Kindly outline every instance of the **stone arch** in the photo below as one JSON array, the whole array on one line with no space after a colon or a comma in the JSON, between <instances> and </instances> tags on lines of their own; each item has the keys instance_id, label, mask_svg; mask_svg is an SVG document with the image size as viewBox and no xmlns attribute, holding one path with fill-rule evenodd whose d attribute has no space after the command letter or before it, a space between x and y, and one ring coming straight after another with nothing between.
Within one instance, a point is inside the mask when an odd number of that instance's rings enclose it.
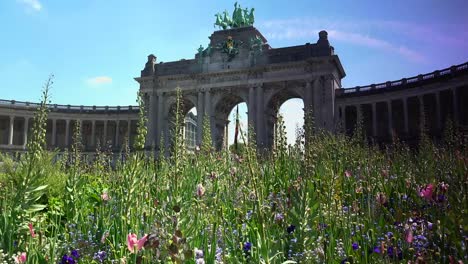
<instances>
[{"instance_id":1,"label":"stone arch","mask_svg":"<svg viewBox=\"0 0 468 264\"><path fill-rule=\"evenodd\" d=\"M229 91L216 94L213 98L213 103L211 125L211 133L214 146L219 151L227 141L226 134L227 128L229 121L229 115L233 108L237 105L241 103L248 103L248 96L247 91L243 90L237 90L235 91L231 90Z\"/></svg>"},{"instance_id":2,"label":"stone arch","mask_svg":"<svg viewBox=\"0 0 468 264\"><path fill-rule=\"evenodd\" d=\"M174 132L176 112L176 107L177 99L175 93L166 98L166 101L164 107L163 130L164 144L167 152L171 148L174 137ZM181 99L181 113L182 117L181 121L183 126L184 118L192 108L196 108L198 112L197 105L197 99L194 95L188 94L182 94Z\"/></svg>"},{"instance_id":3,"label":"stone arch","mask_svg":"<svg viewBox=\"0 0 468 264\"><path fill-rule=\"evenodd\" d=\"M305 106L304 97L304 88L299 86L295 87L285 87L280 89L276 89L266 95L265 106L264 105L265 125L265 148L270 149L272 148L274 140L274 130L277 119L278 113L281 106L287 101L291 99L299 99L303 100Z\"/></svg>"}]
</instances>

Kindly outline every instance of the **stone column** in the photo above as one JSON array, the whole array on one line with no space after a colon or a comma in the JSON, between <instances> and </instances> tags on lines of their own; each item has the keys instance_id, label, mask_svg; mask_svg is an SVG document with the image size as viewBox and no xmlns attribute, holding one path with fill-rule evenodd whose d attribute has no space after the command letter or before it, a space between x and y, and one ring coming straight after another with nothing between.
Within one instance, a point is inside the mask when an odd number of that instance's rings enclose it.
<instances>
[{"instance_id":1,"label":"stone column","mask_svg":"<svg viewBox=\"0 0 468 264\"><path fill-rule=\"evenodd\" d=\"M13 145L14 128L14 116L10 116L9 128L9 132L8 145Z\"/></svg>"},{"instance_id":2,"label":"stone column","mask_svg":"<svg viewBox=\"0 0 468 264\"><path fill-rule=\"evenodd\" d=\"M255 131L256 118L255 93L255 88L254 86L250 86L249 88L248 107L248 126L249 126L248 130L251 129L254 131Z\"/></svg>"},{"instance_id":3,"label":"stone column","mask_svg":"<svg viewBox=\"0 0 468 264\"><path fill-rule=\"evenodd\" d=\"M92 120L92 124L91 137L91 146L95 146L96 144L95 129L96 131L95 127L96 129L96 121L94 120Z\"/></svg>"},{"instance_id":4,"label":"stone column","mask_svg":"<svg viewBox=\"0 0 468 264\"><path fill-rule=\"evenodd\" d=\"M153 93L150 94L149 105L147 106L148 110L148 119L147 126L148 128L146 140L146 147L151 147L155 145L156 124L157 123L155 119L156 119L157 115L156 110L157 112L157 94L153 92Z\"/></svg>"},{"instance_id":5,"label":"stone column","mask_svg":"<svg viewBox=\"0 0 468 264\"><path fill-rule=\"evenodd\" d=\"M205 118L207 118L210 129L212 142L211 141L212 145L215 143L217 136L216 125L214 121L214 119L212 115L211 102L211 92L208 88L205 92L204 105L205 114Z\"/></svg>"},{"instance_id":6,"label":"stone column","mask_svg":"<svg viewBox=\"0 0 468 264\"><path fill-rule=\"evenodd\" d=\"M52 119L52 135L51 144L52 146L56 146L56 124L57 120L56 119Z\"/></svg>"},{"instance_id":7,"label":"stone column","mask_svg":"<svg viewBox=\"0 0 468 264\"><path fill-rule=\"evenodd\" d=\"M408 115L407 98L403 98L403 113L404 131L405 135L408 135L409 132Z\"/></svg>"},{"instance_id":8,"label":"stone column","mask_svg":"<svg viewBox=\"0 0 468 264\"><path fill-rule=\"evenodd\" d=\"M346 124L346 115L345 117L346 109L347 105L343 105L340 107L341 111L341 121L340 119L341 124L341 128L344 134L345 132L346 134L347 129Z\"/></svg>"},{"instance_id":9,"label":"stone column","mask_svg":"<svg viewBox=\"0 0 468 264\"><path fill-rule=\"evenodd\" d=\"M162 133L163 129L163 106L164 102L163 98L163 93L159 92L157 94L158 98L157 105L157 120L155 136L155 144L157 147L157 149L158 151L161 146L160 147Z\"/></svg>"},{"instance_id":10,"label":"stone column","mask_svg":"<svg viewBox=\"0 0 468 264\"><path fill-rule=\"evenodd\" d=\"M29 118L27 117L24 118L25 122L24 124L24 128L23 135L24 133L23 142L23 147L26 147L27 146L28 136L29 122Z\"/></svg>"},{"instance_id":11,"label":"stone column","mask_svg":"<svg viewBox=\"0 0 468 264\"><path fill-rule=\"evenodd\" d=\"M131 121L133 120L129 119L128 118L127 127L127 135L129 143L130 145L131 130Z\"/></svg>"},{"instance_id":12,"label":"stone column","mask_svg":"<svg viewBox=\"0 0 468 264\"><path fill-rule=\"evenodd\" d=\"M357 130L358 128L357 126L362 125L363 125L362 109L362 105L360 104L356 105L356 128Z\"/></svg>"},{"instance_id":13,"label":"stone column","mask_svg":"<svg viewBox=\"0 0 468 264\"><path fill-rule=\"evenodd\" d=\"M391 100L388 100L387 103L388 119L388 124L389 134L392 140L393 140L394 135L393 134L393 128L392 111L392 107Z\"/></svg>"},{"instance_id":14,"label":"stone column","mask_svg":"<svg viewBox=\"0 0 468 264\"><path fill-rule=\"evenodd\" d=\"M65 131L65 147L68 147L69 145L69 137L70 125L70 121L71 120L67 119L64 121L66 122Z\"/></svg>"},{"instance_id":15,"label":"stone column","mask_svg":"<svg viewBox=\"0 0 468 264\"><path fill-rule=\"evenodd\" d=\"M310 80L308 80L305 85L304 92L304 112L305 110L304 116L307 116L305 115L310 114L311 109L312 111L313 103L313 94L312 85Z\"/></svg>"},{"instance_id":16,"label":"stone column","mask_svg":"<svg viewBox=\"0 0 468 264\"><path fill-rule=\"evenodd\" d=\"M116 125L115 135L114 140L115 140L113 145L116 147L119 146L119 128L120 120L116 120L115 123L116 123L115 127Z\"/></svg>"},{"instance_id":17,"label":"stone column","mask_svg":"<svg viewBox=\"0 0 468 264\"><path fill-rule=\"evenodd\" d=\"M263 84L261 84L256 87L256 104L257 108L256 115L257 113L256 123L257 145L259 149L261 149L265 147L265 120L264 99L264 91Z\"/></svg>"},{"instance_id":18,"label":"stone column","mask_svg":"<svg viewBox=\"0 0 468 264\"><path fill-rule=\"evenodd\" d=\"M424 109L424 102L423 95L419 95L418 98L419 102L419 106L420 122L420 131L422 132L424 128L426 120Z\"/></svg>"},{"instance_id":19,"label":"stone column","mask_svg":"<svg viewBox=\"0 0 468 264\"><path fill-rule=\"evenodd\" d=\"M197 105L197 145L201 145L203 129L203 123L204 111L203 96L203 92L200 88L198 92Z\"/></svg>"},{"instance_id":20,"label":"stone column","mask_svg":"<svg viewBox=\"0 0 468 264\"><path fill-rule=\"evenodd\" d=\"M374 138L375 137L377 137L377 115L376 106L376 102L375 102L373 103L372 104L372 115L373 125L372 123L373 127L372 128Z\"/></svg>"},{"instance_id":21,"label":"stone column","mask_svg":"<svg viewBox=\"0 0 468 264\"><path fill-rule=\"evenodd\" d=\"M435 92L436 106L436 123L437 127L436 129L437 131L441 131L442 129L441 113L440 100L440 96L439 92Z\"/></svg>"},{"instance_id":22,"label":"stone column","mask_svg":"<svg viewBox=\"0 0 468 264\"><path fill-rule=\"evenodd\" d=\"M102 146L106 146L107 144L106 139L107 141L107 128L108 120L104 120L103 136L103 142L101 144Z\"/></svg>"},{"instance_id":23,"label":"stone column","mask_svg":"<svg viewBox=\"0 0 468 264\"><path fill-rule=\"evenodd\" d=\"M459 116L458 99L458 93L457 88L452 88L452 92L453 98L452 96L453 106L453 121L455 126L457 126L459 123Z\"/></svg>"}]
</instances>

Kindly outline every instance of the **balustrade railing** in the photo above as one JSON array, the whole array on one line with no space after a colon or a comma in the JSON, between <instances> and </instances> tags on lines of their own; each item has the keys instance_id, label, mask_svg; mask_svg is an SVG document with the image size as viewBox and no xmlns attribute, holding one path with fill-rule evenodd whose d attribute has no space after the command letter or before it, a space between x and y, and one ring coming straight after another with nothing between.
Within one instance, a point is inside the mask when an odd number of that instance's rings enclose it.
<instances>
[{"instance_id":1,"label":"balustrade railing","mask_svg":"<svg viewBox=\"0 0 468 264\"><path fill-rule=\"evenodd\" d=\"M400 86L421 81L425 81L437 78L443 76L451 74L456 74L456 73L468 70L468 62L462 64L454 66L444 69L421 75L400 79L402 80L388 81L383 83L367 85L368 86L358 86L350 88L344 88L337 90L337 94L347 94L351 93L367 91L377 89L382 89Z\"/></svg>"},{"instance_id":2,"label":"balustrade railing","mask_svg":"<svg viewBox=\"0 0 468 264\"><path fill-rule=\"evenodd\" d=\"M62 111L85 112L110 112L114 111L121 112L135 111L139 111L139 106L97 106L69 105L51 104L47 104L47 107L52 111ZM39 103L23 102L21 101L0 99L0 106L5 105L17 107L29 108L36 109L42 105Z\"/></svg>"}]
</instances>

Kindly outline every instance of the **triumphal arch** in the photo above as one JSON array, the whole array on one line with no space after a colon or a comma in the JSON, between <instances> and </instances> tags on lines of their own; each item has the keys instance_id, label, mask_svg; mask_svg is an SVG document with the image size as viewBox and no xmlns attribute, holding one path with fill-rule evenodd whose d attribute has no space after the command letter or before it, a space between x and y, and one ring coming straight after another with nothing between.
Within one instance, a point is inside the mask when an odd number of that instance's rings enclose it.
<instances>
[{"instance_id":1,"label":"triumphal arch","mask_svg":"<svg viewBox=\"0 0 468 264\"><path fill-rule=\"evenodd\" d=\"M332 132L335 126L335 90L341 89L341 79L346 75L337 55L334 54L334 48L330 45L326 31L321 31L316 42L292 47L274 48L269 45L267 39L253 26L254 18L254 10L243 9L236 5L232 17L226 12L216 15L216 24L221 28L209 37L210 41L207 47L200 47L193 58L170 62L158 62L156 55L150 54L140 77L136 78L140 85L140 92L145 95L148 112L148 129L147 146L155 146L158 150L162 141L168 147L171 141L171 118L176 101L176 90L181 89L184 115L194 106L197 111L197 143L201 144L203 129L203 120L207 119L210 125L212 138L216 148L220 149L225 141L229 113L237 103L246 102L248 110L248 123L255 132L257 145L261 148L271 148L273 141L273 129L279 108L286 100L293 98L303 98L304 110L313 113L315 126Z\"/></svg>"}]
</instances>

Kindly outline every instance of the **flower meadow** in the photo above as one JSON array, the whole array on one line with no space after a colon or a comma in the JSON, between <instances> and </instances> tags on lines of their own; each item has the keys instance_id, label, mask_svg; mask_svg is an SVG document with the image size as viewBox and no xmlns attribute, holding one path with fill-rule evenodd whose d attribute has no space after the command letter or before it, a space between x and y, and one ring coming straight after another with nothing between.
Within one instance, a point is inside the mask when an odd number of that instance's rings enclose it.
<instances>
[{"instance_id":1,"label":"flower meadow","mask_svg":"<svg viewBox=\"0 0 468 264\"><path fill-rule=\"evenodd\" d=\"M274 148L269 152L256 152L255 142L242 133L246 145L239 154L212 151L209 134L204 132L203 145L194 153L186 153L181 132L181 114L176 113L174 123L174 140L170 149L160 151L155 155L143 150L146 129L143 102L138 99L141 109L138 135L131 152L127 146L122 152L123 159L114 160L105 148L98 149L92 162L85 162L81 154L79 122L75 131L73 148L59 160L55 159L57 152L44 150L49 80L44 90L42 107L36 113L32 139L28 145L28 152L15 161L3 155L0 176L0 263L337 263L467 263L467 208L468 160L466 139L453 129L435 143L422 133L418 149L411 149L401 142L383 148L367 144L360 132L353 137L334 135L312 129L311 120L300 133L296 145L286 145L284 127L280 117L276 127Z\"/></svg>"}]
</instances>

